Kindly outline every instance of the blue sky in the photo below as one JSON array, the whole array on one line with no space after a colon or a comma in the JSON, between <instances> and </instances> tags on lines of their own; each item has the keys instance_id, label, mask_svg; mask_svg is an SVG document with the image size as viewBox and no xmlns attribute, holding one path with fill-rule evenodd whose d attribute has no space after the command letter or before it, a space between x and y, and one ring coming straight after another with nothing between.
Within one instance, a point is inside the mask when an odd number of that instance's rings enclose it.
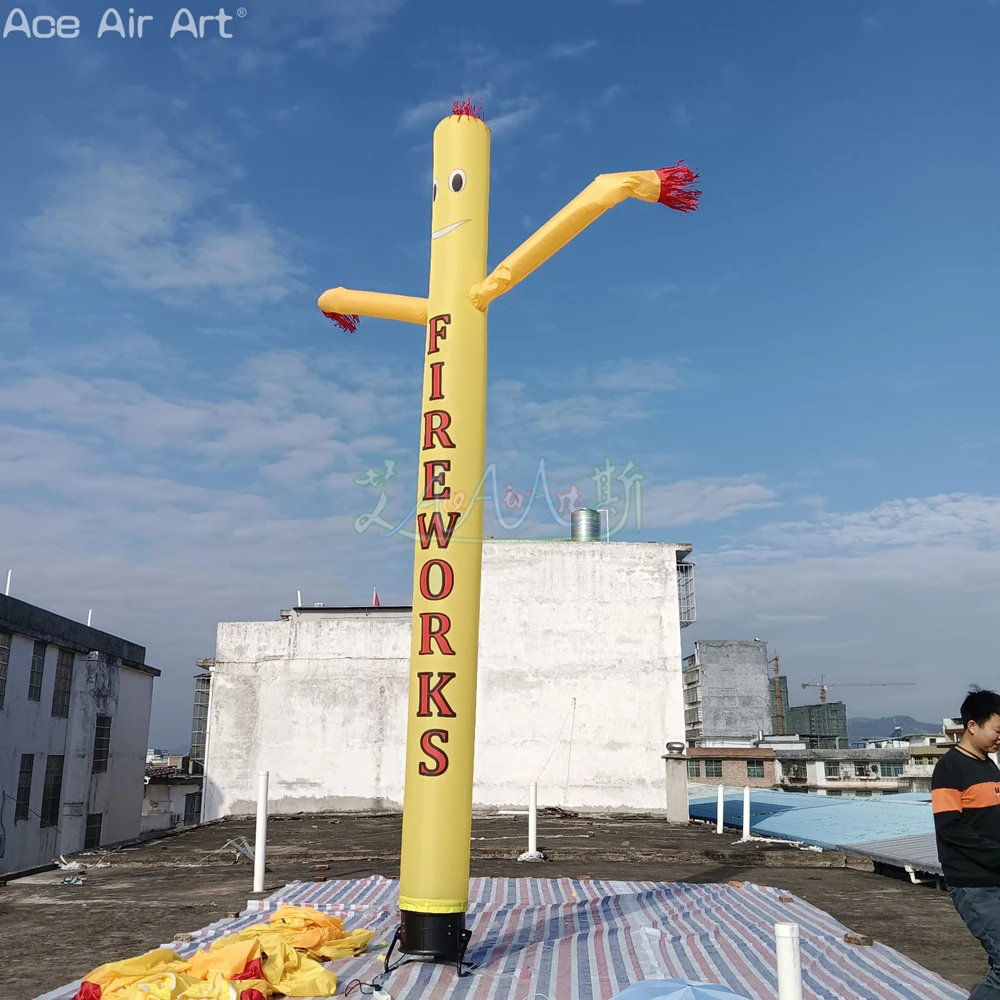
<instances>
[{"instance_id":1,"label":"blue sky","mask_svg":"<svg viewBox=\"0 0 1000 1000\"><path fill-rule=\"evenodd\" d=\"M700 620L683 638L766 638L795 684L813 679L915 681L913 687L843 689L852 715L904 712L933 720L954 711L966 683L995 683L992 623L1000 590L1000 429L994 391L997 358L999 6L994 3L822 4L516 3L462 7L398 0L247 1L246 16L226 23L232 38L167 37L176 6L155 4L142 38L96 37L105 4L23 5L27 14L77 15L79 39L0 38L5 128L0 267L0 569L14 568L13 595L134 639L160 668L151 741L183 747L189 728L193 659L212 655L217 620L271 619L302 590L304 603L366 603L375 584L384 604L409 602L411 543L353 527L379 494L355 481L395 461L385 515L399 521L413 504L422 343L417 329L368 319L351 338L317 313L315 297L332 285L423 295L427 283L431 132L456 97L479 97L493 133L490 261L496 263L599 173L689 163L701 172L702 206L690 216L632 202L613 210L490 310L489 454L501 489L527 493L542 460L554 494L574 486L593 504L595 466L633 462L642 479L643 520L615 537L693 542ZM525 538L566 534L539 506L516 533Z\"/></svg>"}]
</instances>

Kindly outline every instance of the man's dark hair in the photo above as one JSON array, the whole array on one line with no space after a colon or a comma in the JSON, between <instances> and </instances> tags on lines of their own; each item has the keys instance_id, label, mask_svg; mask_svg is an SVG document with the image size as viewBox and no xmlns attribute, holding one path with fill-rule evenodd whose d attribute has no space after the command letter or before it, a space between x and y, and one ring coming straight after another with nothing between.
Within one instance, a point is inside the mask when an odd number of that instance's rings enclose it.
<instances>
[{"instance_id":1,"label":"man's dark hair","mask_svg":"<svg viewBox=\"0 0 1000 1000\"><path fill-rule=\"evenodd\" d=\"M961 720L964 728L968 727L969 722L975 721L979 726L984 725L993 715L1000 715L1000 695L992 691L980 689L977 687L972 689L962 704L961 709Z\"/></svg>"}]
</instances>

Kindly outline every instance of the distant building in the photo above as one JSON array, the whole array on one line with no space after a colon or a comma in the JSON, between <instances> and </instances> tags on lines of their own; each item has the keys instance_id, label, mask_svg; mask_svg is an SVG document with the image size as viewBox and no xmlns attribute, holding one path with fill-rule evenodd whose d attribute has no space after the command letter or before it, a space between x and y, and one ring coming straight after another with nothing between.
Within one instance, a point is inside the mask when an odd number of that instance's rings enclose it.
<instances>
[{"instance_id":1,"label":"distant building","mask_svg":"<svg viewBox=\"0 0 1000 1000\"><path fill-rule=\"evenodd\" d=\"M786 675L778 675L777 691L773 674L767 678L772 725L771 732L775 734L786 734L795 731L789 729L788 714L790 705L788 693L788 684ZM780 707L777 697L780 693Z\"/></svg>"},{"instance_id":2,"label":"distant building","mask_svg":"<svg viewBox=\"0 0 1000 1000\"><path fill-rule=\"evenodd\" d=\"M775 750L768 748L734 748L690 747L686 750L688 780L695 783L736 787L773 787L777 784Z\"/></svg>"},{"instance_id":3,"label":"distant building","mask_svg":"<svg viewBox=\"0 0 1000 1000\"><path fill-rule=\"evenodd\" d=\"M141 819L141 833L159 832L200 823L203 775L189 773L187 757L183 766L147 765Z\"/></svg>"},{"instance_id":4,"label":"distant building","mask_svg":"<svg viewBox=\"0 0 1000 1000\"><path fill-rule=\"evenodd\" d=\"M799 734L812 746L818 749L836 748L848 749L850 745L849 739L846 706L844 702L829 702L825 703L793 707L786 710L785 717L786 723L785 728L786 732Z\"/></svg>"},{"instance_id":5,"label":"distant building","mask_svg":"<svg viewBox=\"0 0 1000 1000\"><path fill-rule=\"evenodd\" d=\"M775 750L779 785L784 790L808 792L824 795L861 797L910 791L909 783L903 776L910 759L909 748L889 749L843 749Z\"/></svg>"},{"instance_id":6,"label":"distant building","mask_svg":"<svg viewBox=\"0 0 1000 1000\"><path fill-rule=\"evenodd\" d=\"M145 761L154 678L161 672L145 664L145 648L5 595L0 598L0 872L17 871L49 863L57 856L133 839L140 831Z\"/></svg>"},{"instance_id":7,"label":"distant building","mask_svg":"<svg viewBox=\"0 0 1000 1000\"><path fill-rule=\"evenodd\" d=\"M683 676L686 737L689 745L696 745L707 739L718 738L751 737L771 729L772 724L768 686L768 663L766 642L758 640L701 640L695 642L694 653L685 660Z\"/></svg>"},{"instance_id":8,"label":"distant building","mask_svg":"<svg viewBox=\"0 0 1000 1000\"><path fill-rule=\"evenodd\" d=\"M656 811L677 822L688 822L687 784L683 769L663 760L665 744L684 742L680 630L692 614L691 573L680 568L692 547L680 544L558 540L485 542L483 550L474 797L476 807L518 808L537 774L539 803L601 811ZM270 771L269 802L272 814L332 810L399 809L403 801L412 615L411 607L319 607L285 609L278 620L220 623L211 674L203 819L254 812L259 770Z\"/></svg>"}]
</instances>

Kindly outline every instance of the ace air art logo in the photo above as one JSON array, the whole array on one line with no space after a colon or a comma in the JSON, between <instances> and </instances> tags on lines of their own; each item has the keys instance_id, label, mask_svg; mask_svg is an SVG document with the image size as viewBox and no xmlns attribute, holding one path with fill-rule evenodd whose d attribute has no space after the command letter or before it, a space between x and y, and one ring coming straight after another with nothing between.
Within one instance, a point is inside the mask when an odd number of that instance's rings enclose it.
<instances>
[{"instance_id":1,"label":"ace air art logo","mask_svg":"<svg viewBox=\"0 0 1000 1000\"><path fill-rule=\"evenodd\" d=\"M119 9L114 7L107 8L99 19L95 17L90 21L75 15L37 14L29 17L22 8L15 7L7 13L1 38L50 39L72 39L82 37L101 38L108 35L125 39L141 39L161 33L171 39L179 35L202 39L211 37L234 38L227 26L236 19L247 16L247 9L241 6L235 10L235 18L220 7L216 14L199 14L184 6L167 15L140 13L133 7Z\"/></svg>"},{"instance_id":2,"label":"ace air art logo","mask_svg":"<svg viewBox=\"0 0 1000 1000\"><path fill-rule=\"evenodd\" d=\"M498 528L507 532L514 532L523 525L534 507L544 520L546 513L557 526L570 527L572 511L584 505L585 494L575 483L561 491L550 488L545 458L538 461L532 488L522 493L511 483L499 478L496 463L488 464L471 500L482 503L490 510ZM643 512L642 484L646 477L630 459L619 465L605 457L602 465L593 465L593 474L586 478L593 486L591 506L602 512L602 533L606 538L615 537L632 525L637 534L642 530ZM397 476L397 460L385 458L381 469L368 468L362 477L353 480L357 486L378 492L373 509L358 514L354 521L354 532L363 534L372 528L381 529L381 537L399 535L416 540L418 528L413 527L417 514L416 504L401 516L390 514L390 481ZM439 502L434 517L449 519L469 509L470 500L463 492L449 492L447 497L430 496ZM424 449L437 440L447 447L437 435L450 427L450 414L446 425L443 418L429 415L444 411L430 411L424 418Z\"/></svg>"}]
</instances>

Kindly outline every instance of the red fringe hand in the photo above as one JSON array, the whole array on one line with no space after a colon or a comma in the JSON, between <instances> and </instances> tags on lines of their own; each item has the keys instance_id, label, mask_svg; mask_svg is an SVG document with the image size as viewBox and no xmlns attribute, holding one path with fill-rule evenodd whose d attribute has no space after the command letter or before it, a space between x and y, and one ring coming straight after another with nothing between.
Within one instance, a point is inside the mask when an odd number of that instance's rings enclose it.
<instances>
[{"instance_id":1,"label":"red fringe hand","mask_svg":"<svg viewBox=\"0 0 1000 1000\"><path fill-rule=\"evenodd\" d=\"M674 167L660 169L656 171L661 183L661 189L658 202L678 211L689 212L697 208L701 190L686 190L686 185L691 184L699 179L699 174L694 172L681 161Z\"/></svg>"}]
</instances>

